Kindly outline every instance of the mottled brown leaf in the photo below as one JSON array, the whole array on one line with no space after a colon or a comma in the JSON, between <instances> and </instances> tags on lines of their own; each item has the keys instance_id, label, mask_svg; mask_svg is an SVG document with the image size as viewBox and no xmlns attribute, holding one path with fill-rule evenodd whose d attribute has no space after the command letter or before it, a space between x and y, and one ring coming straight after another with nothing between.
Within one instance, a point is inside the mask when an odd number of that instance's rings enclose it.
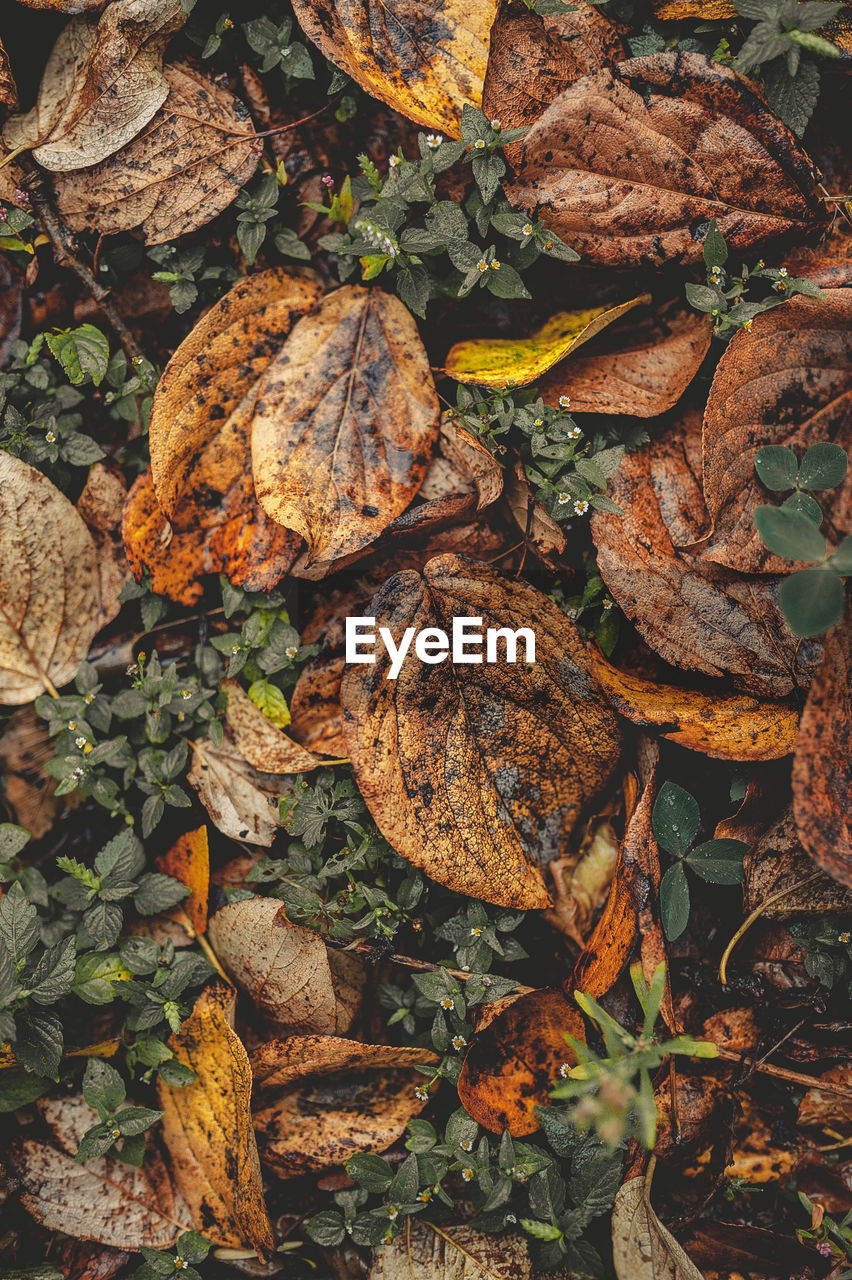
<instances>
[{"instance_id":1,"label":"mottled brown leaf","mask_svg":"<svg viewBox=\"0 0 852 1280\"><path fill-rule=\"evenodd\" d=\"M26 828L36 840L50 830L62 808L72 797L55 797L57 780L49 776L44 769L46 762L54 756L54 745L47 729L47 722L37 716L32 706L25 706L14 712L7 721L0 742L0 771L3 777L5 803L11 812L11 820Z\"/></svg>"},{"instance_id":2,"label":"mottled brown leaf","mask_svg":"<svg viewBox=\"0 0 852 1280\"><path fill-rule=\"evenodd\" d=\"M340 706L340 688L345 666L342 654L330 655L320 654L305 665L302 669L290 700L291 735L308 750L337 758L345 758L348 752Z\"/></svg>"},{"instance_id":3,"label":"mottled brown leaf","mask_svg":"<svg viewBox=\"0 0 852 1280\"><path fill-rule=\"evenodd\" d=\"M206 931L210 874L208 836L206 824L198 828L187 832L178 838L168 851L156 858L156 870L173 877L189 888L190 892L178 908L185 914L197 935Z\"/></svg>"},{"instance_id":4,"label":"mottled brown leaf","mask_svg":"<svg viewBox=\"0 0 852 1280\"><path fill-rule=\"evenodd\" d=\"M392 1243L374 1249L368 1280L529 1280L533 1273L525 1240L519 1235L493 1235L478 1231L468 1225L437 1225L421 1217L409 1216L402 1231Z\"/></svg>"},{"instance_id":5,"label":"mottled brown leaf","mask_svg":"<svg viewBox=\"0 0 852 1280\"><path fill-rule=\"evenodd\" d=\"M223 680L220 685L227 697L227 722L233 734L237 749L253 767L272 774L291 774L310 770L322 764L321 758L306 750L275 726L251 700L236 680Z\"/></svg>"},{"instance_id":6,"label":"mottled brown leaf","mask_svg":"<svg viewBox=\"0 0 852 1280\"><path fill-rule=\"evenodd\" d=\"M762 906L761 915L767 919L786 919L793 915L820 915L852 912L852 891L827 874L812 879L813 865L799 838L792 809L788 806L758 839L745 856L744 908L748 912ZM767 903L768 899L783 892L784 896L776 902ZM736 830L730 832L737 839Z\"/></svg>"},{"instance_id":7,"label":"mottled brown leaf","mask_svg":"<svg viewBox=\"0 0 852 1280\"><path fill-rule=\"evenodd\" d=\"M436 1065L439 1057L429 1049L380 1044L371 1044L329 1035L290 1036L265 1042L250 1057L255 1088L280 1088L314 1076L324 1076L335 1072L393 1068L397 1069L418 1065Z\"/></svg>"},{"instance_id":8,"label":"mottled brown leaf","mask_svg":"<svg viewBox=\"0 0 852 1280\"><path fill-rule=\"evenodd\" d=\"M86 483L76 505L79 513L87 524L96 548L101 608L98 629L116 618L121 610L119 595L130 575L121 533L122 514L127 492L123 477L117 469L98 462L90 467Z\"/></svg>"},{"instance_id":9,"label":"mottled brown leaf","mask_svg":"<svg viewBox=\"0 0 852 1280\"><path fill-rule=\"evenodd\" d=\"M197 791L215 826L228 838L269 847L278 831L277 812L278 801L289 789L281 777L254 769L228 741L217 749L207 740L201 739L194 742L187 780Z\"/></svg>"},{"instance_id":10,"label":"mottled brown leaf","mask_svg":"<svg viewBox=\"0 0 852 1280\"><path fill-rule=\"evenodd\" d=\"M4 115L18 107L18 93L8 54L0 40L0 114Z\"/></svg>"},{"instance_id":11,"label":"mottled brown leaf","mask_svg":"<svg viewBox=\"0 0 852 1280\"><path fill-rule=\"evenodd\" d=\"M618 1280L703 1280L702 1276L678 1242L659 1219L652 1208L644 1177L634 1177L621 1187L616 1197L612 1215L613 1262Z\"/></svg>"},{"instance_id":12,"label":"mottled brown leaf","mask_svg":"<svg viewBox=\"0 0 852 1280\"><path fill-rule=\"evenodd\" d=\"M6 367L11 355L11 344L19 337L22 317L23 278L12 267L5 257L0 260L0 365ZM0 170L4 174L7 170Z\"/></svg>"}]
</instances>

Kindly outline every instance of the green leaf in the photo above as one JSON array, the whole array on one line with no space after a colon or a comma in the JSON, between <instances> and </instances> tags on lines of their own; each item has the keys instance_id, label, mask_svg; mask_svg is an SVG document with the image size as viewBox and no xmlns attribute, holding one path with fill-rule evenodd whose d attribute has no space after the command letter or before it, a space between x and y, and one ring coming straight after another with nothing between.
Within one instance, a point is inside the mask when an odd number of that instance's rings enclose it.
<instances>
[{"instance_id":1,"label":"green leaf","mask_svg":"<svg viewBox=\"0 0 852 1280\"><path fill-rule=\"evenodd\" d=\"M778 599L785 618L794 633L804 638L822 634L840 621L843 615L845 599L844 583L841 577L827 569L813 568L794 573L784 579L779 589Z\"/></svg>"},{"instance_id":2,"label":"green leaf","mask_svg":"<svg viewBox=\"0 0 852 1280\"><path fill-rule=\"evenodd\" d=\"M818 502L804 492L797 491L789 495L782 504L782 509L797 512L813 522L818 529L823 519L823 512Z\"/></svg>"},{"instance_id":3,"label":"green leaf","mask_svg":"<svg viewBox=\"0 0 852 1280\"><path fill-rule=\"evenodd\" d=\"M728 257L727 246L723 235L719 229L715 216L710 222L705 238L703 249L704 261L709 272L714 266L723 267Z\"/></svg>"},{"instance_id":4,"label":"green leaf","mask_svg":"<svg viewBox=\"0 0 852 1280\"><path fill-rule=\"evenodd\" d=\"M762 70L766 95L770 106L798 138L802 136L817 104L820 87L820 72L815 62L807 56L800 60L796 75L791 74L785 59L777 58Z\"/></svg>"},{"instance_id":5,"label":"green leaf","mask_svg":"<svg viewBox=\"0 0 852 1280\"><path fill-rule=\"evenodd\" d=\"M198 1233L194 1231L186 1231L179 1236L177 1244L177 1254L185 1262L192 1263L204 1261L213 1245Z\"/></svg>"},{"instance_id":6,"label":"green leaf","mask_svg":"<svg viewBox=\"0 0 852 1280\"><path fill-rule=\"evenodd\" d=\"M834 487L842 483L846 475L848 462L845 450L838 445L828 442L820 442L811 446L805 454L800 465L798 481L800 487L807 490L822 490Z\"/></svg>"},{"instance_id":7,"label":"green leaf","mask_svg":"<svg viewBox=\"0 0 852 1280\"><path fill-rule=\"evenodd\" d=\"M102 1122L91 1127L82 1137L75 1159L75 1163L83 1163L87 1160L103 1155L110 1150L114 1143L113 1125Z\"/></svg>"},{"instance_id":8,"label":"green leaf","mask_svg":"<svg viewBox=\"0 0 852 1280\"><path fill-rule=\"evenodd\" d=\"M798 461L793 450L785 446L768 445L758 449L754 457L754 466L760 480L769 490L780 491L792 489L795 485L798 472Z\"/></svg>"},{"instance_id":9,"label":"green leaf","mask_svg":"<svg viewBox=\"0 0 852 1280\"><path fill-rule=\"evenodd\" d=\"M175 905L188 895L189 889L174 877L158 873L147 873L139 880L139 887L133 898L135 908L141 915L153 915L166 910Z\"/></svg>"},{"instance_id":10,"label":"green leaf","mask_svg":"<svg viewBox=\"0 0 852 1280\"><path fill-rule=\"evenodd\" d=\"M27 1071L9 1070L0 1073L0 1113L9 1113L26 1106L40 1097L52 1087L52 1081L48 1078L33 1074Z\"/></svg>"},{"instance_id":11,"label":"green leaf","mask_svg":"<svg viewBox=\"0 0 852 1280\"><path fill-rule=\"evenodd\" d=\"M27 1009L17 1017L17 1038L14 1045L16 1060L27 1070L55 1080L58 1076L63 1046L62 1022L55 1014L42 1010Z\"/></svg>"},{"instance_id":12,"label":"green leaf","mask_svg":"<svg viewBox=\"0 0 852 1280\"><path fill-rule=\"evenodd\" d=\"M71 989L74 978L76 965L76 949L73 937L69 937L45 950L29 982L31 998L39 1004L45 1005L54 1003L67 994Z\"/></svg>"},{"instance_id":13,"label":"green leaf","mask_svg":"<svg viewBox=\"0 0 852 1280\"><path fill-rule=\"evenodd\" d=\"M685 872L681 863L677 862L668 868L662 879L660 886L660 901L661 917L664 931L668 941L674 941L682 934L688 921L690 910L689 888Z\"/></svg>"},{"instance_id":14,"label":"green leaf","mask_svg":"<svg viewBox=\"0 0 852 1280\"><path fill-rule=\"evenodd\" d=\"M519 1224L525 1232L539 1240L553 1240L561 1238L563 1234L562 1230L556 1224L541 1222L534 1219L520 1218Z\"/></svg>"},{"instance_id":15,"label":"green leaf","mask_svg":"<svg viewBox=\"0 0 852 1280\"><path fill-rule=\"evenodd\" d=\"M323 1247L335 1247L341 1244L345 1237L345 1222L343 1217L340 1213L332 1211L327 1211L316 1214L306 1222L306 1232L313 1241Z\"/></svg>"},{"instance_id":16,"label":"green leaf","mask_svg":"<svg viewBox=\"0 0 852 1280\"><path fill-rule=\"evenodd\" d=\"M652 815L652 830L661 848L675 857L682 857L695 839L700 823L700 812L696 801L689 793L675 783L665 782L660 789L656 798Z\"/></svg>"},{"instance_id":17,"label":"green leaf","mask_svg":"<svg viewBox=\"0 0 852 1280\"><path fill-rule=\"evenodd\" d=\"M7 862L18 854L30 840L30 833L24 828L12 823L1 823L0 828L0 861Z\"/></svg>"},{"instance_id":18,"label":"green leaf","mask_svg":"<svg viewBox=\"0 0 852 1280\"><path fill-rule=\"evenodd\" d=\"M122 1077L118 1071L102 1059L92 1057L88 1059L83 1079L82 1090L86 1102L102 1116L112 1116L122 1104L126 1095L126 1088Z\"/></svg>"},{"instance_id":19,"label":"green leaf","mask_svg":"<svg viewBox=\"0 0 852 1280\"><path fill-rule=\"evenodd\" d=\"M346 1162L345 1167L349 1177L361 1187L368 1191L382 1193L389 1188L393 1180L393 1173L389 1164L379 1156L368 1153L357 1153Z\"/></svg>"},{"instance_id":20,"label":"green leaf","mask_svg":"<svg viewBox=\"0 0 852 1280\"><path fill-rule=\"evenodd\" d=\"M852 535L848 535L841 542L836 550L827 562L835 572L845 575L852 574Z\"/></svg>"},{"instance_id":21,"label":"green leaf","mask_svg":"<svg viewBox=\"0 0 852 1280\"><path fill-rule=\"evenodd\" d=\"M754 524L765 546L773 553L788 559L815 563L823 559L826 551L825 538L808 517L788 508L762 505L754 511Z\"/></svg>"},{"instance_id":22,"label":"green leaf","mask_svg":"<svg viewBox=\"0 0 852 1280\"><path fill-rule=\"evenodd\" d=\"M248 690L248 695L251 700L273 724L282 729L287 727L290 723L291 718L285 695L282 690L268 679L264 678L253 681Z\"/></svg>"},{"instance_id":23,"label":"green leaf","mask_svg":"<svg viewBox=\"0 0 852 1280\"><path fill-rule=\"evenodd\" d=\"M709 313L716 309L725 310L726 303L721 291L718 287L696 284L689 281L685 287L686 298L693 308L705 313Z\"/></svg>"},{"instance_id":24,"label":"green leaf","mask_svg":"<svg viewBox=\"0 0 852 1280\"><path fill-rule=\"evenodd\" d=\"M38 919L35 907L28 902L20 884L16 882L0 901L0 935L12 959L16 963L28 956L38 942Z\"/></svg>"},{"instance_id":25,"label":"green leaf","mask_svg":"<svg viewBox=\"0 0 852 1280\"><path fill-rule=\"evenodd\" d=\"M47 345L64 370L72 385L80 385L89 378L96 387L106 375L109 364L109 343L104 334L92 324L85 324L76 329L57 334L47 334Z\"/></svg>"},{"instance_id":26,"label":"green leaf","mask_svg":"<svg viewBox=\"0 0 852 1280\"><path fill-rule=\"evenodd\" d=\"M748 847L746 843L735 839L721 838L702 843L691 850L686 859L691 868L706 881L721 884L739 884L743 878L743 857Z\"/></svg>"},{"instance_id":27,"label":"green leaf","mask_svg":"<svg viewBox=\"0 0 852 1280\"><path fill-rule=\"evenodd\" d=\"M128 1106L120 1111L116 1117L116 1125L123 1136L128 1137L135 1136L143 1133L159 1120L163 1115L162 1111L136 1106Z\"/></svg>"}]
</instances>

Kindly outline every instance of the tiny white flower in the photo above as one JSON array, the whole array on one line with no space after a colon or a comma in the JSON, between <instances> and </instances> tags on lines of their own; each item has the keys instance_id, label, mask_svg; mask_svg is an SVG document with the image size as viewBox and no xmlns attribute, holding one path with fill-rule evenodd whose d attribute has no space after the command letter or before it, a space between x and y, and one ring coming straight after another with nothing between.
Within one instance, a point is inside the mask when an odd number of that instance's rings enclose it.
<instances>
[{"instance_id":1,"label":"tiny white flower","mask_svg":"<svg viewBox=\"0 0 852 1280\"><path fill-rule=\"evenodd\" d=\"M437 149L443 143L443 135L432 133L427 135L426 136L426 144L431 149Z\"/></svg>"},{"instance_id":2,"label":"tiny white flower","mask_svg":"<svg viewBox=\"0 0 852 1280\"><path fill-rule=\"evenodd\" d=\"M427 1088L420 1086L416 1086L414 1090L415 1097L421 1101L428 1101L429 1093Z\"/></svg>"},{"instance_id":3,"label":"tiny white flower","mask_svg":"<svg viewBox=\"0 0 852 1280\"><path fill-rule=\"evenodd\" d=\"M83 748L86 744L87 740L84 736L80 735L75 738L75 745L79 748Z\"/></svg>"},{"instance_id":4,"label":"tiny white flower","mask_svg":"<svg viewBox=\"0 0 852 1280\"><path fill-rule=\"evenodd\" d=\"M602 607L604 611L609 612L614 606L614 601L610 599L606 599L603 603Z\"/></svg>"},{"instance_id":5,"label":"tiny white flower","mask_svg":"<svg viewBox=\"0 0 852 1280\"><path fill-rule=\"evenodd\" d=\"M847 930L843 932L839 933L838 938L841 943L846 944L850 943L850 936L852 936Z\"/></svg>"},{"instance_id":6,"label":"tiny white flower","mask_svg":"<svg viewBox=\"0 0 852 1280\"><path fill-rule=\"evenodd\" d=\"M453 1047L458 1053L467 1043L466 1039L462 1035L457 1035L453 1037L451 1042Z\"/></svg>"},{"instance_id":7,"label":"tiny white flower","mask_svg":"<svg viewBox=\"0 0 852 1280\"><path fill-rule=\"evenodd\" d=\"M67 727L70 731L76 730L77 726L76 721L69 721Z\"/></svg>"},{"instance_id":8,"label":"tiny white flower","mask_svg":"<svg viewBox=\"0 0 852 1280\"><path fill-rule=\"evenodd\" d=\"M46 434L46 441L49 443L53 443L56 441L56 437L55 433L50 429Z\"/></svg>"},{"instance_id":9,"label":"tiny white flower","mask_svg":"<svg viewBox=\"0 0 852 1280\"><path fill-rule=\"evenodd\" d=\"M473 926L470 931L471 935L475 937L480 937L482 933L481 927L477 926Z\"/></svg>"},{"instance_id":10,"label":"tiny white flower","mask_svg":"<svg viewBox=\"0 0 852 1280\"><path fill-rule=\"evenodd\" d=\"M749 333L752 330L753 322L751 319L747 319L747 320L743 322L742 328Z\"/></svg>"},{"instance_id":11,"label":"tiny white flower","mask_svg":"<svg viewBox=\"0 0 852 1280\"><path fill-rule=\"evenodd\" d=\"M295 658L298 651L297 647L293 646L289 646L285 649L285 653L290 659Z\"/></svg>"},{"instance_id":12,"label":"tiny white flower","mask_svg":"<svg viewBox=\"0 0 852 1280\"><path fill-rule=\"evenodd\" d=\"M394 1205L388 1205L388 1216L392 1221L396 1219L398 1215L398 1208Z\"/></svg>"},{"instance_id":13,"label":"tiny white flower","mask_svg":"<svg viewBox=\"0 0 852 1280\"><path fill-rule=\"evenodd\" d=\"M473 1148L473 1141L470 1139L466 1139L460 1142L461 1148L466 1152L471 1152Z\"/></svg>"},{"instance_id":14,"label":"tiny white flower","mask_svg":"<svg viewBox=\"0 0 852 1280\"><path fill-rule=\"evenodd\" d=\"M400 160L398 156L392 155L389 159L389 166L392 168L396 168L400 164Z\"/></svg>"},{"instance_id":15,"label":"tiny white flower","mask_svg":"<svg viewBox=\"0 0 852 1280\"><path fill-rule=\"evenodd\" d=\"M497 259L493 259L490 265L492 270L497 270L500 268L501 264Z\"/></svg>"},{"instance_id":16,"label":"tiny white flower","mask_svg":"<svg viewBox=\"0 0 852 1280\"><path fill-rule=\"evenodd\" d=\"M528 223L523 226L522 231L523 234L528 236L534 234L534 230L533 225Z\"/></svg>"},{"instance_id":17,"label":"tiny white flower","mask_svg":"<svg viewBox=\"0 0 852 1280\"><path fill-rule=\"evenodd\" d=\"M73 771L72 776L76 779L81 779L85 774L85 770L81 767L76 767Z\"/></svg>"},{"instance_id":18,"label":"tiny white flower","mask_svg":"<svg viewBox=\"0 0 852 1280\"><path fill-rule=\"evenodd\" d=\"M569 501L569 494L565 491L560 491L557 496L558 504L562 505Z\"/></svg>"},{"instance_id":19,"label":"tiny white flower","mask_svg":"<svg viewBox=\"0 0 852 1280\"><path fill-rule=\"evenodd\" d=\"M473 1169L469 1168L462 1169L462 1179L467 1182L472 1181L475 1175Z\"/></svg>"},{"instance_id":20,"label":"tiny white flower","mask_svg":"<svg viewBox=\"0 0 852 1280\"><path fill-rule=\"evenodd\" d=\"M570 1069L570 1064L566 1062L561 1064L559 1071L559 1073L562 1078L566 1078L568 1076Z\"/></svg>"},{"instance_id":21,"label":"tiny white flower","mask_svg":"<svg viewBox=\"0 0 852 1280\"><path fill-rule=\"evenodd\" d=\"M786 278L788 275L788 271L786 267L782 267L779 271L779 275L783 278Z\"/></svg>"},{"instance_id":22,"label":"tiny white flower","mask_svg":"<svg viewBox=\"0 0 852 1280\"><path fill-rule=\"evenodd\" d=\"M570 408L571 402L571 398L567 395L560 395L558 402L559 407L566 410Z\"/></svg>"},{"instance_id":23,"label":"tiny white flower","mask_svg":"<svg viewBox=\"0 0 852 1280\"><path fill-rule=\"evenodd\" d=\"M477 139L474 145L476 150L480 150L484 149L486 145L485 141L481 139Z\"/></svg>"},{"instance_id":24,"label":"tiny white flower","mask_svg":"<svg viewBox=\"0 0 852 1280\"><path fill-rule=\"evenodd\" d=\"M448 996L441 999L440 1004L443 1009L449 1011L454 1009L454 1000Z\"/></svg>"},{"instance_id":25,"label":"tiny white flower","mask_svg":"<svg viewBox=\"0 0 852 1280\"><path fill-rule=\"evenodd\" d=\"M507 1213L505 1219L506 1223L517 1224L517 1219L516 1215L512 1213Z\"/></svg>"},{"instance_id":26,"label":"tiny white flower","mask_svg":"<svg viewBox=\"0 0 852 1280\"><path fill-rule=\"evenodd\" d=\"M782 280L777 280L773 286L776 291L781 292L786 292L786 286Z\"/></svg>"},{"instance_id":27,"label":"tiny white flower","mask_svg":"<svg viewBox=\"0 0 852 1280\"><path fill-rule=\"evenodd\" d=\"M86 704L91 704L94 700L95 694L91 692L85 695L84 700Z\"/></svg>"},{"instance_id":28,"label":"tiny white flower","mask_svg":"<svg viewBox=\"0 0 852 1280\"><path fill-rule=\"evenodd\" d=\"M535 419L534 424L537 428L543 426L543 419L539 417Z\"/></svg>"},{"instance_id":29,"label":"tiny white flower","mask_svg":"<svg viewBox=\"0 0 852 1280\"><path fill-rule=\"evenodd\" d=\"M182 712L177 712L177 718L180 724L185 721L185 714Z\"/></svg>"},{"instance_id":30,"label":"tiny white flower","mask_svg":"<svg viewBox=\"0 0 852 1280\"><path fill-rule=\"evenodd\" d=\"M491 120L491 127L495 130L500 130L502 126L501 125L501 121L497 118Z\"/></svg>"},{"instance_id":31,"label":"tiny white flower","mask_svg":"<svg viewBox=\"0 0 852 1280\"><path fill-rule=\"evenodd\" d=\"M765 263L762 259L757 262L755 270L761 270L765 268Z\"/></svg>"},{"instance_id":32,"label":"tiny white flower","mask_svg":"<svg viewBox=\"0 0 852 1280\"><path fill-rule=\"evenodd\" d=\"M589 503L585 500L580 500L576 502L575 501L573 509L576 515L583 515L589 510Z\"/></svg>"},{"instance_id":33,"label":"tiny white flower","mask_svg":"<svg viewBox=\"0 0 852 1280\"><path fill-rule=\"evenodd\" d=\"M417 1197L418 1200L423 1203L428 1203L431 1198L432 1193L430 1189L427 1188L420 1192Z\"/></svg>"},{"instance_id":34,"label":"tiny white flower","mask_svg":"<svg viewBox=\"0 0 852 1280\"><path fill-rule=\"evenodd\" d=\"M568 433L568 439L575 439L579 438L582 433L580 427L574 426Z\"/></svg>"},{"instance_id":35,"label":"tiny white flower","mask_svg":"<svg viewBox=\"0 0 852 1280\"><path fill-rule=\"evenodd\" d=\"M231 652L236 655L239 651L239 645L232 645L231 648Z\"/></svg>"},{"instance_id":36,"label":"tiny white flower","mask_svg":"<svg viewBox=\"0 0 852 1280\"><path fill-rule=\"evenodd\" d=\"M468 965L462 965L461 968L463 972L470 972L470 966Z\"/></svg>"},{"instance_id":37,"label":"tiny white flower","mask_svg":"<svg viewBox=\"0 0 852 1280\"><path fill-rule=\"evenodd\" d=\"M185 700L191 698L191 691L188 689L182 689L180 696Z\"/></svg>"},{"instance_id":38,"label":"tiny white flower","mask_svg":"<svg viewBox=\"0 0 852 1280\"><path fill-rule=\"evenodd\" d=\"M488 268L488 264L486 260L480 259L478 263L477 262L477 267L480 272L485 272Z\"/></svg>"}]
</instances>

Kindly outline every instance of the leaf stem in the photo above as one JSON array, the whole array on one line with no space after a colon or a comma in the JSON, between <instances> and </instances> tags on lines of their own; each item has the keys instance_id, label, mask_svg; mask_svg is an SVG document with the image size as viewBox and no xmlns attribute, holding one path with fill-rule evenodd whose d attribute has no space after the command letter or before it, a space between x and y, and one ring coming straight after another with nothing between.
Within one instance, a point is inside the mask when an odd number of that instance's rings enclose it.
<instances>
[{"instance_id":1,"label":"leaf stem","mask_svg":"<svg viewBox=\"0 0 852 1280\"><path fill-rule=\"evenodd\" d=\"M816 871L809 876L772 894L750 913L731 939L726 948L721 959L719 969L719 979L723 986L727 986L727 963L736 945L751 926L765 911L768 907L796 890L809 884L819 877L823 872Z\"/></svg>"}]
</instances>

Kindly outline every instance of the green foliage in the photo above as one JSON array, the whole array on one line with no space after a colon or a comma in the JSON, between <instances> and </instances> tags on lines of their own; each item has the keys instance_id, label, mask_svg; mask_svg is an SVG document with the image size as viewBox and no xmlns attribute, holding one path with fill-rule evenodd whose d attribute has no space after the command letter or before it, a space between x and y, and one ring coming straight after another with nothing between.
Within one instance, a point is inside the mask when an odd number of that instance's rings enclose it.
<instances>
[{"instance_id":1,"label":"green foliage","mask_svg":"<svg viewBox=\"0 0 852 1280\"><path fill-rule=\"evenodd\" d=\"M709 224L704 243L704 261L706 269L706 284L686 283L685 290L687 301L696 311L711 315L715 334L728 337L733 329L751 330L754 317L799 294L819 298L824 296L821 289L812 282L802 278L790 277L786 268L768 268L761 259L751 270L743 264L740 275L733 275L727 266L728 247L714 217Z\"/></svg>"},{"instance_id":2,"label":"green foliage","mask_svg":"<svg viewBox=\"0 0 852 1280\"><path fill-rule=\"evenodd\" d=\"M840 11L842 4L816 0L734 0L737 13L755 22L732 65L747 76L759 69L763 79L769 104L798 136L802 135L818 100L820 80L816 57L839 58L841 53L833 44L815 33Z\"/></svg>"},{"instance_id":3,"label":"green foliage","mask_svg":"<svg viewBox=\"0 0 852 1280\"><path fill-rule=\"evenodd\" d=\"M660 887L660 905L663 928L667 938L672 942L682 934L688 922L690 911L690 891L686 868L706 882L725 885L740 883L743 878L743 857L748 845L736 839L714 839L698 844L694 843L700 827L700 812L695 799L681 787L671 782L664 782L657 795L652 814L652 828L654 836L661 848L675 859L663 875Z\"/></svg>"},{"instance_id":4,"label":"green foliage","mask_svg":"<svg viewBox=\"0 0 852 1280\"><path fill-rule=\"evenodd\" d=\"M238 196L234 207L240 211L236 217L237 240L248 263L252 265L269 234L275 247L283 257L310 261L310 250L292 230L273 220L277 217L280 188L287 179L283 169L280 165L278 172L265 174L254 183L252 188L242 190Z\"/></svg>"},{"instance_id":5,"label":"green foliage","mask_svg":"<svg viewBox=\"0 0 852 1280\"><path fill-rule=\"evenodd\" d=\"M823 1258L830 1259L832 1264L831 1275L834 1280L852 1280L852 1266L837 1270L844 1263L852 1263L852 1210L847 1211L840 1222L826 1213L821 1203L814 1203L804 1192L798 1191L798 1198L801 1205L811 1215L811 1227L797 1229L797 1236L801 1243L813 1243L817 1251Z\"/></svg>"},{"instance_id":6,"label":"green foliage","mask_svg":"<svg viewBox=\"0 0 852 1280\"><path fill-rule=\"evenodd\" d=\"M656 1141L657 1115L651 1076L669 1056L715 1057L717 1052L715 1044L685 1036L659 1042L654 1034L666 985L665 965L658 966L649 988L642 974L641 963L630 967L633 986L643 1014L641 1030L636 1036L619 1024L590 996L576 991L575 999L585 1015L596 1024L603 1038L606 1056L601 1058L589 1046L569 1036L565 1036L577 1059L577 1066L563 1068L564 1082L557 1084L550 1094L556 1100L570 1100L569 1119L582 1132L591 1129L611 1148L630 1138L635 1138L651 1151Z\"/></svg>"},{"instance_id":7,"label":"green foliage","mask_svg":"<svg viewBox=\"0 0 852 1280\"><path fill-rule=\"evenodd\" d=\"M844 990L847 998L852 1001L852 917L839 915L823 915L794 921L789 927L793 938L805 954L804 965L808 975L830 990Z\"/></svg>"},{"instance_id":8,"label":"green foliage","mask_svg":"<svg viewBox=\"0 0 852 1280\"><path fill-rule=\"evenodd\" d=\"M98 1123L90 1127L81 1139L75 1159L78 1164L110 1152L123 1163L140 1166L144 1158L146 1142L145 1132L162 1117L163 1112L144 1107L125 1105L126 1089L124 1081L119 1072L108 1063L98 1058L90 1058L87 1063L82 1085L84 1100L98 1113Z\"/></svg>"},{"instance_id":9,"label":"green foliage","mask_svg":"<svg viewBox=\"0 0 852 1280\"><path fill-rule=\"evenodd\" d=\"M87 323L77 328L46 335L47 346L62 367L70 383L75 386L90 381L97 387L106 375L109 362L109 344L105 335L93 325Z\"/></svg>"},{"instance_id":10,"label":"green foliage","mask_svg":"<svg viewBox=\"0 0 852 1280\"><path fill-rule=\"evenodd\" d=\"M247 42L253 51L262 57L258 70L263 75L278 66L284 76L296 79L314 79L313 64L307 45L292 39L293 19L289 16L279 26L267 17L261 17L243 25L243 31Z\"/></svg>"},{"instance_id":11,"label":"green foliage","mask_svg":"<svg viewBox=\"0 0 852 1280\"><path fill-rule=\"evenodd\" d=\"M202 1280L201 1275L192 1264L205 1261L213 1245L195 1231L182 1232L178 1238L175 1252L155 1250L148 1247L142 1247L139 1251L145 1259L145 1263L133 1273L134 1280L161 1280L178 1274L184 1280Z\"/></svg>"},{"instance_id":12,"label":"green foliage","mask_svg":"<svg viewBox=\"0 0 852 1280\"><path fill-rule=\"evenodd\" d=\"M30 238L24 239L22 233L35 225L35 219L28 208L0 205L0 251L11 252L18 252L31 255L35 252ZM24 198L19 201L19 205L30 204L25 193L20 192Z\"/></svg>"},{"instance_id":13,"label":"green foliage","mask_svg":"<svg viewBox=\"0 0 852 1280\"><path fill-rule=\"evenodd\" d=\"M220 580L224 613L227 620L241 619L239 631L229 631L212 639L212 648L226 657L228 676L232 678L240 674L254 686L263 681L264 690L256 689L255 696L260 706L265 699L272 706L278 706L279 716L284 714L271 687L277 687L282 696L295 685L302 665L319 651L316 645L301 645L298 631L292 625L283 592L277 590L267 593L248 593L231 585L223 576Z\"/></svg>"},{"instance_id":14,"label":"green foliage","mask_svg":"<svg viewBox=\"0 0 852 1280\"><path fill-rule=\"evenodd\" d=\"M178 314L185 314L196 302L207 303L216 301L241 275L232 264L216 264L206 261L211 250L203 244L178 247L176 243L166 243L148 249L148 256L161 269L153 273L152 278L156 281L169 285L169 294L172 305Z\"/></svg>"},{"instance_id":15,"label":"green foliage","mask_svg":"<svg viewBox=\"0 0 852 1280\"><path fill-rule=\"evenodd\" d=\"M764 544L773 554L816 566L789 574L782 582L778 594L779 603L787 623L796 634L803 637L819 635L838 623L842 617L845 604L844 578L852 574L852 536L845 537L833 553L829 555L825 537L819 529L823 519L822 507L809 494L835 487L844 481L848 464L847 455L841 447L829 442L819 442L809 448L799 463L793 450L783 446L765 446L756 452L754 461L755 469L765 487L774 492L793 490L780 507L761 505L755 509L754 524Z\"/></svg>"}]
</instances>

